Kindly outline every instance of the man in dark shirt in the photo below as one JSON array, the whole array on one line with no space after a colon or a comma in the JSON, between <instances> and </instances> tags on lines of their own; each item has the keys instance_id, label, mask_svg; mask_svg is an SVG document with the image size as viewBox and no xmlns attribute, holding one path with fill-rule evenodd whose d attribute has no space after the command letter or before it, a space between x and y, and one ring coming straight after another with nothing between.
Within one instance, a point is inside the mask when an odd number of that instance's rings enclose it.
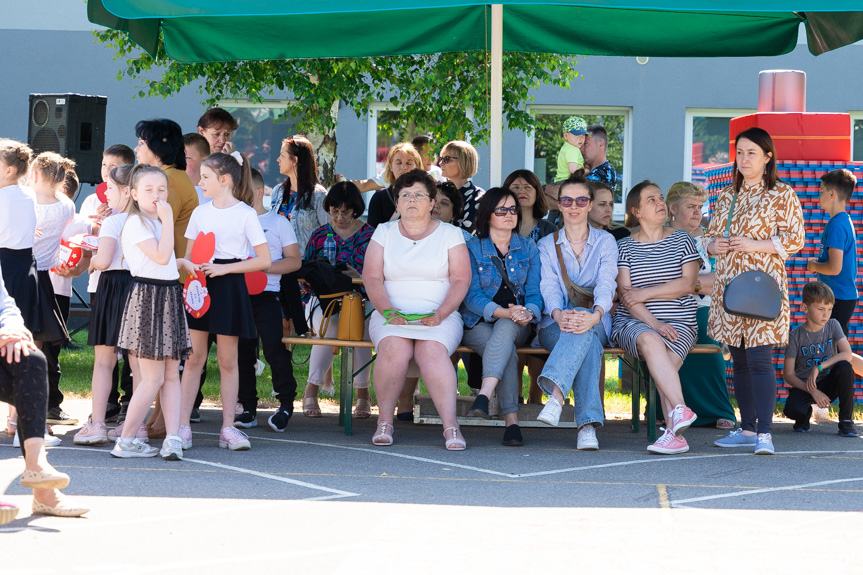
<instances>
[{"instance_id":1,"label":"man in dark shirt","mask_svg":"<svg viewBox=\"0 0 863 575\"><path fill-rule=\"evenodd\" d=\"M618 190L619 176L616 170L607 159L608 135L606 129L600 125L592 125L588 127L588 135L582 148L582 154L584 158L586 166L591 169L587 177L589 180L602 181L609 184L617 193Z\"/></svg>"}]
</instances>

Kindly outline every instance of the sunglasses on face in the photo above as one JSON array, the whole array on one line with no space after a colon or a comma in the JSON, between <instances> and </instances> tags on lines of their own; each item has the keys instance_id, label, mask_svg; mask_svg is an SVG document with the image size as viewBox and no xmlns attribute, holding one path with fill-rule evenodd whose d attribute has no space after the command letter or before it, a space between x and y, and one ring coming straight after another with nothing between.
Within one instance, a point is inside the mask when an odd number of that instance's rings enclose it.
<instances>
[{"instance_id":1,"label":"sunglasses on face","mask_svg":"<svg viewBox=\"0 0 863 575\"><path fill-rule=\"evenodd\" d=\"M457 161L458 159L457 157L449 156L442 156L439 160L439 165L444 165L448 163L453 161Z\"/></svg>"},{"instance_id":2,"label":"sunglasses on face","mask_svg":"<svg viewBox=\"0 0 863 575\"><path fill-rule=\"evenodd\" d=\"M589 197L583 197L573 198L566 196L559 198L558 202L562 207L567 208L571 207L574 202L577 207L583 208L587 206L590 201Z\"/></svg>"},{"instance_id":3,"label":"sunglasses on face","mask_svg":"<svg viewBox=\"0 0 863 575\"><path fill-rule=\"evenodd\" d=\"M493 211L494 215L500 217L504 217L508 213L512 215L517 215L517 206L512 206L508 207L496 207Z\"/></svg>"}]
</instances>

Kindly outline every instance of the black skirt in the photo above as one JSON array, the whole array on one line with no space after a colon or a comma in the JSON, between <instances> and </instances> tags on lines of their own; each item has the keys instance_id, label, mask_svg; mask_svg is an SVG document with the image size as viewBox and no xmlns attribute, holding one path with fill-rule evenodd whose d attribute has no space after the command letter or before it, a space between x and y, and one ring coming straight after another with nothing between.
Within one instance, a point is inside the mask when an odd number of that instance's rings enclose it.
<instances>
[{"instance_id":1,"label":"black skirt","mask_svg":"<svg viewBox=\"0 0 863 575\"><path fill-rule=\"evenodd\" d=\"M250 339L256 337L256 332L250 296L246 284L244 274L228 274L223 276L207 278L206 282L210 300L210 306L207 312L201 318L194 318L187 312L186 317L189 329L207 332L216 335L236 336ZM222 264L234 263L242 260L230 259L226 260L216 259L213 263Z\"/></svg>"},{"instance_id":2,"label":"black skirt","mask_svg":"<svg viewBox=\"0 0 863 575\"><path fill-rule=\"evenodd\" d=\"M8 293L15 301L16 305L20 311L27 329L34 333L42 330L43 326L42 310L39 304L39 296L38 281L35 260L32 253L32 249L17 250L5 248L0 248L0 268L5 286Z\"/></svg>"},{"instance_id":3,"label":"black skirt","mask_svg":"<svg viewBox=\"0 0 863 575\"><path fill-rule=\"evenodd\" d=\"M123 314L133 282L131 274L128 270L111 270L101 272L96 290L91 300L91 313L87 344L93 346L117 346Z\"/></svg>"},{"instance_id":4,"label":"black skirt","mask_svg":"<svg viewBox=\"0 0 863 575\"><path fill-rule=\"evenodd\" d=\"M69 336L63 314L56 299L48 270L41 270L37 272L39 296L39 303L43 320L42 330L33 333L34 340L45 342L64 342L68 340Z\"/></svg>"},{"instance_id":5,"label":"black skirt","mask_svg":"<svg viewBox=\"0 0 863 575\"><path fill-rule=\"evenodd\" d=\"M126 303L116 346L133 353L140 358L154 360L185 360L191 352L191 341L187 327L182 296L182 288L177 281L142 278L134 278Z\"/></svg>"}]
</instances>

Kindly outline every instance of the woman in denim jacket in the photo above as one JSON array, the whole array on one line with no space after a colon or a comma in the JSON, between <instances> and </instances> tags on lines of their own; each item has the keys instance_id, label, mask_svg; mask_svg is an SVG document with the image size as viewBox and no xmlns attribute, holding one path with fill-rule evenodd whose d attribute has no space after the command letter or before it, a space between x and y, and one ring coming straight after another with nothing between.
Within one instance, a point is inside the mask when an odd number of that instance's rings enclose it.
<instances>
[{"instance_id":1,"label":"woman in denim jacket","mask_svg":"<svg viewBox=\"0 0 863 575\"><path fill-rule=\"evenodd\" d=\"M471 284L461 310L465 328L463 343L478 353L483 358L483 376L481 388L470 411L471 416L489 418L489 399L496 388L506 427L503 444L509 446L521 446L523 441L517 418L518 402L522 384L517 368L518 363L516 348L526 343L530 334L529 324L537 321L541 314L542 302L540 291L540 263L538 251L533 241L519 234L522 216L518 198L515 193L506 188L491 188L480 200L476 218L477 236L468 243L472 268ZM506 280L501 274L506 271Z\"/></svg>"},{"instance_id":2,"label":"woman in denim jacket","mask_svg":"<svg viewBox=\"0 0 863 575\"><path fill-rule=\"evenodd\" d=\"M573 175L559 187L558 198L565 227L557 233L544 237L538 244L542 270L541 291L545 307L545 314L540 324L539 337L542 346L551 352L538 382L539 387L550 397L537 419L550 425L558 425L564 399L572 388L574 395L575 419L579 427L577 448L581 450L598 450L595 427L603 424L604 415L598 384L603 357L603 347L607 344L611 326L610 311L615 290L618 270L618 254L617 245L612 234L589 226L588 217L594 197L587 180L582 175ZM593 293L572 293L571 283Z\"/></svg>"}]
</instances>

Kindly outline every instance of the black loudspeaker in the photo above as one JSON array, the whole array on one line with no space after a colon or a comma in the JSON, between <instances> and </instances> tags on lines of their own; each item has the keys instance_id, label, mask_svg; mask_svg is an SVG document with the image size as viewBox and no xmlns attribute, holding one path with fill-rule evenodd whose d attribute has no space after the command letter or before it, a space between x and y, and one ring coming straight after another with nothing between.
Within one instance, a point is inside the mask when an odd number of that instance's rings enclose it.
<instances>
[{"instance_id":1,"label":"black loudspeaker","mask_svg":"<svg viewBox=\"0 0 863 575\"><path fill-rule=\"evenodd\" d=\"M36 154L47 151L55 152L76 161L76 170L80 183L101 184L101 163L105 140L105 125L107 98L102 96L90 96L78 94L30 94L29 101L28 144Z\"/></svg>"}]
</instances>

